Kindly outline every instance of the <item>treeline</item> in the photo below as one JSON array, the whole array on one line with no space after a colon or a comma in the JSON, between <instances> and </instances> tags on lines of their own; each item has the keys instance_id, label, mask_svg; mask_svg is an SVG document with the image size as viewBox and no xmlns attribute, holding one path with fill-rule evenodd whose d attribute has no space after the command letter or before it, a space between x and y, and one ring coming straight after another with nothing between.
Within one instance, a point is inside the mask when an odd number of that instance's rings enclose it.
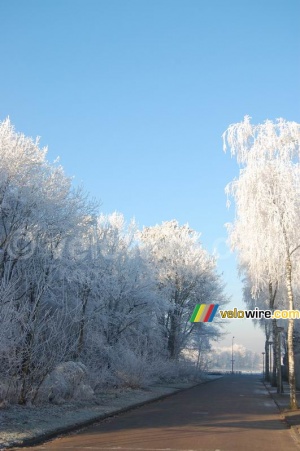
<instances>
[{"instance_id":1,"label":"treeline","mask_svg":"<svg viewBox=\"0 0 300 451\"><path fill-rule=\"evenodd\" d=\"M261 356L257 353L245 348L244 346L238 345L234 345L233 350L230 348L222 348L213 349L210 355L209 368L216 370L221 370L232 371L232 356L234 361L233 364L234 371L261 371L262 367Z\"/></svg>"},{"instance_id":2,"label":"treeline","mask_svg":"<svg viewBox=\"0 0 300 451\"><path fill-rule=\"evenodd\" d=\"M180 226L175 220L139 230L133 220L127 226L122 215L116 213L106 216L99 214L97 207L81 189L75 189L61 167L46 160L46 150L38 148L40 143L15 132L7 119L0 124L0 299L1 306L0 329L0 398L23 404L34 401L37 393L46 376L61 362L76 361L84 363L89 369L93 384L124 384L139 385L147 379L163 377L179 359L184 348L199 342L199 335L203 334L203 324L191 324L188 320L196 303L223 303L225 299L222 282L216 271L215 261L201 246L198 234L186 225ZM216 337L218 333L218 323L205 327L205 336Z\"/></svg>"}]
</instances>

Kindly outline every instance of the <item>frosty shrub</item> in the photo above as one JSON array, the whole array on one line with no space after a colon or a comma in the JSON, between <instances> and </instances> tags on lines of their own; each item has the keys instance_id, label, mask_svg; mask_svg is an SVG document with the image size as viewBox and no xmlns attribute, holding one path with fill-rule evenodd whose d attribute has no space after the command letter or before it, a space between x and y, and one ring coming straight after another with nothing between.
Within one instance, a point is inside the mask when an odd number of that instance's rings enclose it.
<instances>
[{"instance_id":1,"label":"frosty shrub","mask_svg":"<svg viewBox=\"0 0 300 451\"><path fill-rule=\"evenodd\" d=\"M119 348L119 349L113 362L113 369L118 381L118 385L130 388L139 388L147 385L153 381L153 372L152 363L147 354L144 355L133 352L131 349L125 349Z\"/></svg>"},{"instance_id":2,"label":"frosty shrub","mask_svg":"<svg viewBox=\"0 0 300 451\"><path fill-rule=\"evenodd\" d=\"M159 371L157 374L157 382L172 382L179 381L186 382L201 379L201 373L192 362L185 360L179 361L161 360L159 363Z\"/></svg>"},{"instance_id":3,"label":"frosty shrub","mask_svg":"<svg viewBox=\"0 0 300 451\"><path fill-rule=\"evenodd\" d=\"M67 401L74 400L93 399L94 393L89 382L88 371L86 366L79 362L68 361L60 364L46 377L39 390L37 398L37 402L45 402L49 401L56 404L61 404Z\"/></svg>"},{"instance_id":4,"label":"frosty shrub","mask_svg":"<svg viewBox=\"0 0 300 451\"><path fill-rule=\"evenodd\" d=\"M101 365L97 364L98 363L93 360L89 366L89 377L91 386L95 392L104 390L108 389L112 387L117 387L120 381L114 371L105 364Z\"/></svg>"}]
</instances>

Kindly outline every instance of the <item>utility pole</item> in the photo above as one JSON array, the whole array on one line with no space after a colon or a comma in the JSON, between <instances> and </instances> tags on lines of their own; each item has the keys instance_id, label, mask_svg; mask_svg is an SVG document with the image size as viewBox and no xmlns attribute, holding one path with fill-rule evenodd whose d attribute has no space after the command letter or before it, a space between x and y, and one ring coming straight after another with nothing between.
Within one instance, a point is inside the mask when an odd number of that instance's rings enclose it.
<instances>
[{"instance_id":1,"label":"utility pole","mask_svg":"<svg viewBox=\"0 0 300 451\"><path fill-rule=\"evenodd\" d=\"M264 366L265 362L265 352L262 352L263 369L263 380L265 380L265 364Z\"/></svg>"}]
</instances>

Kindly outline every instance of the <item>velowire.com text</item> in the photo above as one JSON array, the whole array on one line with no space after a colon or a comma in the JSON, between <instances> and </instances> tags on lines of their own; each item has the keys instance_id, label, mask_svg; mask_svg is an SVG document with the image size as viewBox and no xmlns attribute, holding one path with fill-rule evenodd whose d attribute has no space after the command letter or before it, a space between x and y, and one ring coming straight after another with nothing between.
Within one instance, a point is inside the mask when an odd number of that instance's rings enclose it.
<instances>
[{"instance_id":1,"label":"velowire.com text","mask_svg":"<svg viewBox=\"0 0 300 451\"><path fill-rule=\"evenodd\" d=\"M229 310L219 310L220 317L223 319L246 319L244 318L251 319L300 319L300 310L267 310L260 309L257 307L252 310L240 310L236 308Z\"/></svg>"}]
</instances>

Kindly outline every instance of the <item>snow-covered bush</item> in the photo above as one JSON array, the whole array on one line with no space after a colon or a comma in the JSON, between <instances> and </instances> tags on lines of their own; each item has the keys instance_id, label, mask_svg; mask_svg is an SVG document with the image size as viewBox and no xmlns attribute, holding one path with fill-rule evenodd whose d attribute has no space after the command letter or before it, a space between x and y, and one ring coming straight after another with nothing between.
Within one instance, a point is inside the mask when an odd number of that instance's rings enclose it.
<instances>
[{"instance_id":1,"label":"snow-covered bush","mask_svg":"<svg viewBox=\"0 0 300 451\"><path fill-rule=\"evenodd\" d=\"M118 381L118 385L131 388L139 388L147 385L153 381L153 370L149 356L135 353L132 349L122 349L122 348L118 350L117 357L114 361L112 369Z\"/></svg>"},{"instance_id":2,"label":"snow-covered bush","mask_svg":"<svg viewBox=\"0 0 300 451\"><path fill-rule=\"evenodd\" d=\"M48 401L57 404L61 404L67 401L93 399L94 393L89 381L88 371L85 365L80 362L69 361L60 364L48 375L46 377L39 389L36 399L37 402L43 402Z\"/></svg>"},{"instance_id":3,"label":"snow-covered bush","mask_svg":"<svg viewBox=\"0 0 300 451\"><path fill-rule=\"evenodd\" d=\"M156 374L156 380L163 383L170 382L180 381L185 382L193 380L197 380L201 379L201 371L191 362L187 360L171 361L173 360L160 360L157 365L159 369Z\"/></svg>"}]
</instances>

